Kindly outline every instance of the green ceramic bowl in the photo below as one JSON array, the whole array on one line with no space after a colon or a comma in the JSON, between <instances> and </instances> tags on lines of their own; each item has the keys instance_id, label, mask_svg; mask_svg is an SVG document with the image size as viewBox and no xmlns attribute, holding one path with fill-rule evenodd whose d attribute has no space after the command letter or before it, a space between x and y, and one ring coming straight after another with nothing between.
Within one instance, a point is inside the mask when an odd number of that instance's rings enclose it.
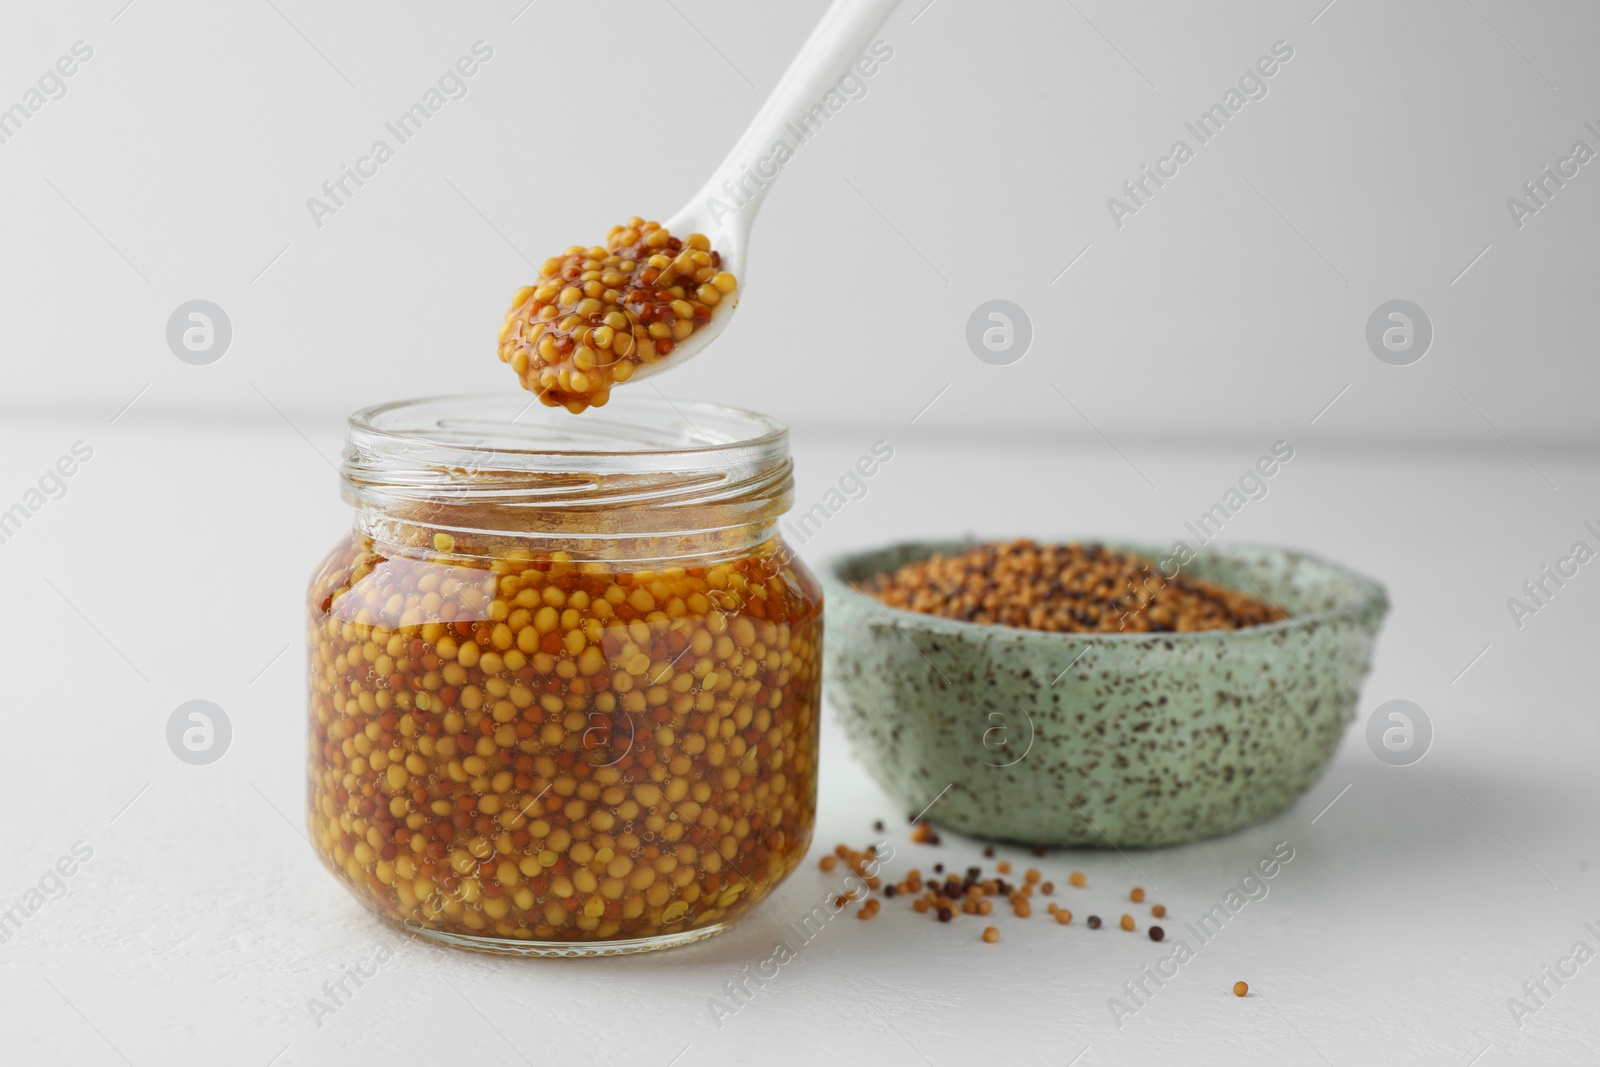
<instances>
[{"instance_id":1,"label":"green ceramic bowl","mask_svg":"<svg viewBox=\"0 0 1600 1067\"><path fill-rule=\"evenodd\" d=\"M928 820L971 835L1036 844L1131 847L1175 844L1234 831L1283 811L1323 773L1353 717L1375 639L1388 605L1380 584L1299 551L1258 546L1208 547L1183 572L1251 593L1253 587L1290 616L1287 621L1239 630L1186 633L1061 634L963 622L887 607L851 585L931 554L960 551L976 541L908 543L832 559L822 567L826 596L825 686L859 761L912 814L929 807ZM1111 545L1159 560L1170 553L1157 545Z\"/></svg>"}]
</instances>

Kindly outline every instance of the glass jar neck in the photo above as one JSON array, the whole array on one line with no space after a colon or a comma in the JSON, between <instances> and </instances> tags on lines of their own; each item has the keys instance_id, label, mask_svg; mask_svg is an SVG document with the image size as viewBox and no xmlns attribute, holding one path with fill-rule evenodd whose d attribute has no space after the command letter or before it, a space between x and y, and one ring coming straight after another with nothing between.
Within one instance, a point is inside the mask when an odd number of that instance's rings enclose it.
<instances>
[{"instance_id":1,"label":"glass jar neck","mask_svg":"<svg viewBox=\"0 0 1600 1067\"><path fill-rule=\"evenodd\" d=\"M749 552L775 535L777 521L792 502L792 469L785 428L770 419L729 408L646 396L618 398L603 411L579 415L541 409L526 395L506 394L408 401L364 410L351 416L342 470L342 495L356 510L356 529L378 543L404 550L450 550L457 554L492 556L521 551L537 554L564 552L573 560L709 562Z\"/></svg>"}]
</instances>

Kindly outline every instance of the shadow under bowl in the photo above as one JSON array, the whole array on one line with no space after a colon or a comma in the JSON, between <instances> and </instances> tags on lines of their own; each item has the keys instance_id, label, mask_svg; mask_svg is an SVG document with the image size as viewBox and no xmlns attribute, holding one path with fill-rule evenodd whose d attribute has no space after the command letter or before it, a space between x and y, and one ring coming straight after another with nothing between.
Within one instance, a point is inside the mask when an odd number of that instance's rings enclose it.
<instances>
[{"instance_id":1,"label":"shadow under bowl","mask_svg":"<svg viewBox=\"0 0 1600 1067\"><path fill-rule=\"evenodd\" d=\"M933 554L959 553L980 541L910 542L829 559L821 569L826 593L825 685L858 760L912 814L930 805L927 819L969 835L1034 844L1131 847L1170 845L1228 833L1278 814L1311 786L1326 769L1353 714L1388 603L1383 587L1368 578L1301 552L1264 546L1211 546L1183 568L1183 574L1261 596L1289 615L1285 621L1242 629L1178 633L1055 633L960 621L889 607L853 586ZM1170 550L1145 544L1107 544L1154 560Z\"/></svg>"}]
</instances>

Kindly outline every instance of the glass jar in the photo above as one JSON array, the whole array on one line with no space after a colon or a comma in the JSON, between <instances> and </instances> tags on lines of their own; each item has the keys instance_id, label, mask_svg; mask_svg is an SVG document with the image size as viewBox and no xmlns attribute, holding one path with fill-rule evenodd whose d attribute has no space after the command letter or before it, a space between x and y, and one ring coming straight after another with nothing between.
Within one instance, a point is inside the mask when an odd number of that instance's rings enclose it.
<instances>
[{"instance_id":1,"label":"glass jar","mask_svg":"<svg viewBox=\"0 0 1600 1067\"><path fill-rule=\"evenodd\" d=\"M715 934L750 910L798 865L812 840L817 782L822 623L820 587L779 538L777 522L792 501L792 470L785 427L765 417L718 406L631 395L578 418L512 394L414 400L365 409L349 418L341 494L357 511L353 530L318 567L309 587L309 832L315 851L364 906L408 931L457 946L527 955L604 955L669 947Z\"/></svg>"}]
</instances>

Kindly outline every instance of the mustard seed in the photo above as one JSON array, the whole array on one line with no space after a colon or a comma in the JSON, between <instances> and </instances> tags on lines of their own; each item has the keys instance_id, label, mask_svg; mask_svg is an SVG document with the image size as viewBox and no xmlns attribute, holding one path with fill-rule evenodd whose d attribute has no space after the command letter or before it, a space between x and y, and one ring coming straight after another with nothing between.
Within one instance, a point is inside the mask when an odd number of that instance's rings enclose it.
<instances>
[{"instance_id":1,"label":"mustard seed","mask_svg":"<svg viewBox=\"0 0 1600 1067\"><path fill-rule=\"evenodd\" d=\"M999 930L995 927L991 926L985 928L982 933L982 940L987 943L993 944L999 941L1000 937Z\"/></svg>"},{"instance_id":2,"label":"mustard seed","mask_svg":"<svg viewBox=\"0 0 1600 1067\"><path fill-rule=\"evenodd\" d=\"M1057 632L1181 632L1242 628L1278 621L1284 616L1277 608L1248 594L1180 574L1162 575L1151 561L1094 544L1041 545L1025 541L984 544L950 556L937 554L863 583L863 590L890 606L971 622Z\"/></svg>"},{"instance_id":3,"label":"mustard seed","mask_svg":"<svg viewBox=\"0 0 1600 1067\"><path fill-rule=\"evenodd\" d=\"M1091 915L1086 920L1087 924L1090 929L1100 929L1102 925L1102 921L1098 915Z\"/></svg>"},{"instance_id":4,"label":"mustard seed","mask_svg":"<svg viewBox=\"0 0 1600 1067\"><path fill-rule=\"evenodd\" d=\"M1140 903L1144 901L1146 896L1144 888L1136 887L1132 889L1130 896L1131 901L1135 903Z\"/></svg>"},{"instance_id":5,"label":"mustard seed","mask_svg":"<svg viewBox=\"0 0 1600 1067\"><path fill-rule=\"evenodd\" d=\"M1162 927L1158 926L1153 926L1149 928L1148 935L1150 939L1155 942L1161 942L1164 938L1164 931Z\"/></svg>"},{"instance_id":6,"label":"mustard seed","mask_svg":"<svg viewBox=\"0 0 1600 1067\"><path fill-rule=\"evenodd\" d=\"M1131 915L1124 914L1121 918L1120 923L1121 928L1125 931L1133 931L1135 928L1135 922Z\"/></svg>"},{"instance_id":7,"label":"mustard seed","mask_svg":"<svg viewBox=\"0 0 1600 1067\"><path fill-rule=\"evenodd\" d=\"M1166 909L1164 905L1157 904L1152 907L1151 912L1154 917L1159 918L1163 918L1166 914Z\"/></svg>"},{"instance_id":8,"label":"mustard seed","mask_svg":"<svg viewBox=\"0 0 1600 1067\"><path fill-rule=\"evenodd\" d=\"M1236 997L1243 997L1247 995L1249 988L1247 983L1241 980L1235 983L1233 987L1233 992Z\"/></svg>"}]
</instances>

